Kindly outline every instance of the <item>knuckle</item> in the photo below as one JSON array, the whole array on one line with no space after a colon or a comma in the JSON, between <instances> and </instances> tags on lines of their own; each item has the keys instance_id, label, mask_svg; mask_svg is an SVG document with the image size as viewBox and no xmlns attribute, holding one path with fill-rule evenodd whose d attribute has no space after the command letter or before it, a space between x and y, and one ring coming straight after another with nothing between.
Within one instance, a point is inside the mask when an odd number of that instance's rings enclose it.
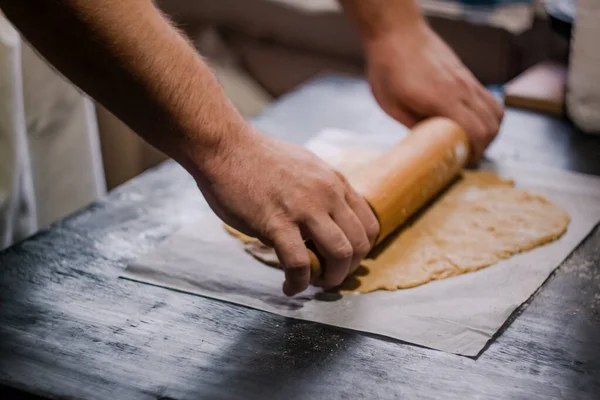
<instances>
[{"instance_id":1,"label":"knuckle","mask_svg":"<svg viewBox=\"0 0 600 400\"><path fill-rule=\"evenodd\" d=\"M376 219L374 221L366 225L365 229L366 231L367 236L371 241L375 239L379 234L380 229L380 225Z\"/></svg>"},{"instance_id":2,"label":"knuckle","mask_svg":"<svg viewBox=\"0 0 600 400\"><path fill-rule=\"evenodd\" d=\"M452 78L451 79L451 83L452 87L460 87L468 92L474 91L476 89L476 85L469 78L469 77L462 74L453 74Z\"/></svg>"},{"instance_id":3,"label":"knuckle","mask_svg":"<svg viewBox=\"0 0 600 400\"><path fill-rule=\"evenodd\" d=\"M352 187L349 183L346 187L345 196L347 203L352 207L364 207L364 206L368 207L368 205L365 199L354 189Z\"/></svg>"},{"instance_id":4,"label":"knuckle","mask_svg":"<svg viewBox=\"0 0 600 400\"><path fill-rule=\"evenodd\" d=\"M302 225L311 222L316 222L319 220L319 216L323 215L324 212L322 204L315 202L313 198L308 198L299 202L298 206L291 214L292 219L298 224Z\"/></svg>"},{"instance_id":5,"label":"knuckle","mask_svg":"<svg viewBox=\"0 0 600 400\"><path fill-rule=\"evenodd\" d=\"M346 178L342 173L337 170L334 170L334 172L336 176L345 186L349 186L349 183Z\"/></svg>"},{"instance_id":6,"label":"knuckle","mask_svg":"<svg viewBox=\"0 0 600 400\"><path fill-rule=\"evenodd\" d=\"M319 209L318 204L315 204L314 198L307 196L302 196L295 200L294 203L288 207L288 213L291 219L292 220L298 223L301 223L310 220L314 215L318 213Z\"/></svg>"},{"instance_id":7,"label":"knuckle","mask_svg":"<svg viewBox=\"0 0 600 400\"><path fill-rule=\"evenodd\" d=\"M470 83L468 77L463 74L459 71L455 70L450 70L449 73L440 78L439 86L445 89L448 93L452 92L459 93L463 96L470 91L471 81Z\"/></svg>"},{"instance_id":8,"label":"knuckle","mask_svg":"<svg viewBox=\"0 0 600 400\"><path fill-rule=\"evenodd\" d=\"M316 185L319 189L319 190L328 195L331 195L336 193L336 185L337 187L335 180L332 179L328 177L326 178L320 178L316 181Z\"/></svg>"},{"instance_id":9,"label":"knuckle","mask_svg":"<svg viewBox=\"0 0 600 400\"><path fill-rule=\"evenodd\" d=\"M287 228L285 223L282 218L281 218L275 216L270 218L263 224L264 228L262 229L260 233L267 238L272 239L284 232Z\"/></svg>"},{"instance_id":10,"label":"knuckle","mask_svg":"<svg viewBox=\"0 0 600 400\"><path fill-rule=\"evenodd\" d=\"M360 243L355 246L354 253L362 258L363 257L369 252L371 247L369 242L365 240L366 241L361 241Z\"/></svg>"},{"instance_id":11,"label":"knuckle","mask_svg":"<svg viewBox=\"0 0 600 400\"><path fill-rule=\"evenodd\" d=\"M332 257L337 260L346 260L351 259L354 253L354 251L352 247L349 242L346 242L334 248L332 252Z\"/></svg>"},{"instance_id":12,"label":"knuckle","mask_svg":"<svg viewBox=\"0 0 600 400\"><path fill-rule=\"evenodd\" d=\"M302 257L298 255L292 255L287 261L284 265L285 268L291 270L299 270L310 267L310 262L306 257Z\"/></svg>"},{"instance_id":13,"label":"knuckle","mask_svg":"<svg viewBox=\"0 0 600 400\"><path fill-rule=\"evenodd\" d=\"M320 181L319 186L321 191L330 201L342 198L345 196L344 186L341 181L337 178L333 173L331 179L324 179Z\"/></svg>"}]
</instances>

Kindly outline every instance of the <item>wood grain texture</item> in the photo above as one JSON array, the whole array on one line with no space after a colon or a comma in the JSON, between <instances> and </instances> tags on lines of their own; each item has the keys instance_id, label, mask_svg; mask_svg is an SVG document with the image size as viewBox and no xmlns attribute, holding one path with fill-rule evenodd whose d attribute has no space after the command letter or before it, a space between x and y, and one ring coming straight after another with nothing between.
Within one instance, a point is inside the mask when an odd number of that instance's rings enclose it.
<instances>
[{"instance_id":1,"label":"wood grain texture","mask_svg":"<svg viewBox=\"0 0 600 400\"><path fill-rule=\"evenodd\" d=\"M194 399L417 398L428 399L451 398L539 398L596 399L600 390L600 233L598 229L577 249L479 357L471 359L376 337L304 322L300 322L209 299L118 279L127 262L152 249L204 206L191 179L174 163L166 163L124 186L90 207L0 254L0 384L48 398L92 399ZM270 108L254 122L265 131L302 142L326 126L366 133L399 128L377 108L364 82L328 76L308 84ZM491 151L496 155L600 175L600 141L579 135L565 122L524 112L509 111L500 137Z\"/></svg>"}]
</instances>

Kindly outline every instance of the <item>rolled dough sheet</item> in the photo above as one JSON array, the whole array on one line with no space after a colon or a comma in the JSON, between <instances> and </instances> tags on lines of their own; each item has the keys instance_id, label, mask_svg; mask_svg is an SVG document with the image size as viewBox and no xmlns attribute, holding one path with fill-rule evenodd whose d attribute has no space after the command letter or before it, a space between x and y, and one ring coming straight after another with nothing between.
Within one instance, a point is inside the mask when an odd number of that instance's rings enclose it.
<instances>
[{"instance_id":1,"label":"rolled dough sheet","mask_svg":"<svg viewBox=\"0 0 600 400\"><path fill-rule=\"evenodd\" d=\"M570 218L564 210L538 194L515 188L513 181L500 178L496 173L485 171L468 172L464 171L462 177L412 221L383 243L372 258L363 260L359 269L343 283L339 289L343 293L355 292L366 293L381 289L388 290L404 289L421 285L434 280L442 279L473 271L492 265L517 253L523 252L559 238L566 231ZM225 228L245 244L245 250L264 263L273 266L280 265L275 252L257 240L239 232L230 227ZM353 152L346 154L342 153L330 162L347 176L352 183L352 173L364 165L376 155L372 152Z\"/></svg>"}]
</instances>

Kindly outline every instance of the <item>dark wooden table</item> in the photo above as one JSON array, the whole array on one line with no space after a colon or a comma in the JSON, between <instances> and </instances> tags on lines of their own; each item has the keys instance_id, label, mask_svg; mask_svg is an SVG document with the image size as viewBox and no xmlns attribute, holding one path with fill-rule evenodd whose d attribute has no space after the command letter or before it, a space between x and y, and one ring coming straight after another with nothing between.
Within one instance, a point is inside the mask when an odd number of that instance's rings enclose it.
<instances>
[{"instance_id":1,"label":"dark wooden table","mask_svg":"<svg viewBox=\"0 0 600 400\"><path fill-rule=\"evenodd\" d=\"M121 399L217 399L441 398L533 398L600 399L600 233L598 229L579 247L478 358L467 358L372 336L289 319L209 299L118 279L127 262L152 249L203 205L190 180L174 163L167 163L120 188L97 203L0 254L0 381L6 394L21 391L52 398ZM345 128L364 133L399 128L376 107L364 82L336 77L326 77L315 81L280 100L255 120L258 128L301 143L324 127ZM500 137L490 152L494 155L600 175L600 139L580 135L567 122L526 112L509 110Z\"/></svg>"}]
</instances>

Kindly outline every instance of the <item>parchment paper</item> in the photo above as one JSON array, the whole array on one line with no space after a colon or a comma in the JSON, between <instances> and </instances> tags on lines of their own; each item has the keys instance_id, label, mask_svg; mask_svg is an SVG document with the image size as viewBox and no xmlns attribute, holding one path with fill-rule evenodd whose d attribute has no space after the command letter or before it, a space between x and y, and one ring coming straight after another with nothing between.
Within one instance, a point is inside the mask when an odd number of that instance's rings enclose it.
<instances>
[{"instance_id":1,"label":"parchment paper","mask_svg":"<svg viewBox=\"0 0 600 400\"><path fill-rule=\"evenodd\" d=\"M523 303L538 289L551 273L591 231L600 219L600 178L562 171L502 162L488 162L483 167L516 180L517 185L539 192L566 209L572 219L566 234L556 241L478 271L408 289L391 292L380 291L362 295L331 295L314 288L289 299L281 291L283 272L264 265L245 252L241 243L226 233L217 217L209 211L169 238L154 251L128 266L122 277L243 305L284 316L382 335L452 353L470 356L477 355L515 309ZM307 146L326 159L344 148L385 148L399 138L395 136L362 135L336 130L326 130L310 141Z\"/></svg>"}]
</instances>

